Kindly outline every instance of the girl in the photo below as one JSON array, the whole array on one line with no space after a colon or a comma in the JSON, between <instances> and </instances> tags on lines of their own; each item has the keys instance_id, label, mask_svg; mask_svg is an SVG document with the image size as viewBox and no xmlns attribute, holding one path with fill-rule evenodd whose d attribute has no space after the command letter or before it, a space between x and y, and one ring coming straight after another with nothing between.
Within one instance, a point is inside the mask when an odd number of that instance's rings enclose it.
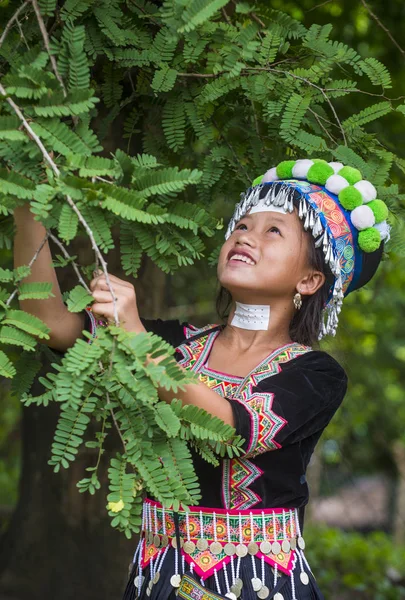
<instances>
[{"instance_id":1,"label":"girl","mask_svg":"<svg viewBox=\"0 0 405 600\"><path fill-rule=\"evenodd\" d=\"M178 364L197 373L200 381L175 394L184 402L199 406L234 427L245 440L243 456L223 460L218 468L193 455L202 490L201 506L191 507L189 512L166 510L151 497L144 501L142 533L123 599L146 598L164 600L173 598L215 600L222 598L301 600L323 598L305 557L303 532L304 510L309 498L305 472L317 441L344 398L347 382L345 371L330 355L313 347L325 334L335 334L343 297L368 282L380 263L384 242L389 236L386 206L376 198L376 189L355 169L323 160L285 161L255 180L235 208L218 261L218 279L221 287L217 307L225 301L225 324L209 324L200 328L176 321L149 320L139 317L134 286L110 275L122 326L131 332L153 331L175 346ZM22 308L42 318L51 329L50 346L64 352L87 326L96 336L97 317L113 321L113 301L103 274L96 276L89 284L96 302L81 315L69 313L63 303L50 261L49 247L44 246L30 279L53 281L55 297L41 303L21 302ZM26 209L16 211L16 266L27 263L44 233L38 223L33 227ZM161 399L169 403L175 395L162 388L158 391Z\"/></svg>"}]
</instances>

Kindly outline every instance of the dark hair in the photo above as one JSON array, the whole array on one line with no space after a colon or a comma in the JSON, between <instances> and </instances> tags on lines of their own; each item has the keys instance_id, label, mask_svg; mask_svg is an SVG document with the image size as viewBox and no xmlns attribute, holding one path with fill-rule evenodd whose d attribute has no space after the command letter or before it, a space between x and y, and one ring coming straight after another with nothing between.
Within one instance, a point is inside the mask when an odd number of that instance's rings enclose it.
<instances>
[{"instance_id":1,"label":"dark hair","mask_svg":"<svg viewBox=\"0 0 405 600\"><path fill-rule=\"evenodd\" d=\"M315 294L302 297L303 303L301 309L296 311L293 318L290 323L289 332L291 339L296 342L305 345L312 346L317 342L319 333L322 311L328 298L329 291L334 281L334 277L329 268L325 263L322 248L316 248L311 233L306 233L310 237L308 262L312 268L325 274L325 281L323 285ZM232 297L229 291L220 285L216 300L216 307L217 313L221 319L225 321L229 317L229 312L232 302Z\"/></svg>"}]
</instances>

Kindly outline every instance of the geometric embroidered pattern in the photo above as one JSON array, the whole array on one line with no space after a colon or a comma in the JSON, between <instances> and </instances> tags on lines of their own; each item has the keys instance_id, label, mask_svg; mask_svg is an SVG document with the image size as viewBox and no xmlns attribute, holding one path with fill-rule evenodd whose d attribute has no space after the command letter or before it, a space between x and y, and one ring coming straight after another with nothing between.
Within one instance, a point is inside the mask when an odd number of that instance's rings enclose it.
<instances>
[{"instance_id":1,"label":"geometric embroidered pattern","mask_svg":"<svg viewBox=\"0 0 405 600\"><path fill-rule=\"evenodd\" d=\"M196 372L200 380L220 395L241 403L250 415L251 432L246 453L242 458L222 460L222 494L224 506L229 509L246 509L256 505L262 498L249 487L262 475L261 469L248 459L282 446L274 438L288 422L273 410L274 393L254 391L262 380L281 372L282 364L312 350L311 347L295 343L288 344L275 350L269 355L244 378L215 371L206 366L210 352L216 338L220 332L219 325L209 324L199 329L192 326L183 328L186 340L198 334L207 333L196 339L185 342L175 349L182 355L179 361L180 365Z\"/></svg>"},{"instance_id":2,"label":"geometric embroidered pattern","mask_svg":"<svg viewBox=\"0 0 405 600\"><path fill-rule=\"evenodd\" d=\"M260 392L252 393L252 384L249 384L243 394L244 400L234 399L237 401L243 403L244 407L249 411L251 419L251 435L246 453L246 457L252 457L270 450L281 448L280 444L274 440L274 437L288 422L282 417L276 414L272 409L274 397L273 393Z\"/></svg>"},{"instance_id":3,"label":"geometric embroidered pattern","mask_svg":"<svg viewBox=\"0 0 405 600\"><path fill-rule=\"evenodd\" d=\"M262 475L263 471L252 462L246 459L238 459L225 460L223 464L222 484L223 500L224 507L228 509L245 510L255 505L261 501L261 497L248 487Z\"/></svg>"},{"instance_id":4,"label":"geometric embroidered pattern","mask_svg":"<svg viewBox=\"0 0 405 600\"><path fill-rule=\"evenodd\" d=\"M189 565L193 562L195 571L203 580L209 577L235 559L226 552L226 543L247 545L254 540L258 545L264 540L272 542L276 540L281 543L283 539L290 539L298 536L297 515L293 509L278 508L253 511L233 511L198 507L189 507L188 514L181 510L177 512L180 537L183 543L187 541L193 542L191 549L181 545L180 553ZM149 514L148 523L143 525L140 563L143 569L158 558L166 550L162 546L163 536L166 536L168 544L173 546L175 537L174 514L170 509L163 510L161 504L147 498L144 503L144 511ZM290 548L287 552L282 550L277 554L272 553L267 555L259 551L256 556L273 566L277 565L279 570L289 575L295 563L295 551ZM211 550L211 544L215 541L221 546L214 554ZM198 548L197 541L202 538L206 541L205 548Z\"/></svg>"}]
</instances>

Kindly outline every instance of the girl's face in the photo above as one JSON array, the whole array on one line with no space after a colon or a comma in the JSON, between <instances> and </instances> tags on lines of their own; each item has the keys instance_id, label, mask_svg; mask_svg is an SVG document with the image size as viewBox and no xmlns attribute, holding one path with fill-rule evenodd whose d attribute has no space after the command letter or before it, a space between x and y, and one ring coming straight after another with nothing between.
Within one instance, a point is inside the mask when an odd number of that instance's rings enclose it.
<instances>
[{"instance_id":1,"label":"girl's face","mask_svg":"<svg viewBox=\"0 0 405 600\"><path fill-rule=\"evenodd\" d=\"M307 262L309 235L304 232L302 224L294 208L294 212L285 214L280 212L264 211L246 215L237 223L233 232L222 247L219 257L217 272L220 284L230 292L234 300L249 304L269 304L275 301L285 300L292 305L292 299L298 288L303 292L309 293L304 284L308 275L313 271Z\"/></svg>"}]
</instances>

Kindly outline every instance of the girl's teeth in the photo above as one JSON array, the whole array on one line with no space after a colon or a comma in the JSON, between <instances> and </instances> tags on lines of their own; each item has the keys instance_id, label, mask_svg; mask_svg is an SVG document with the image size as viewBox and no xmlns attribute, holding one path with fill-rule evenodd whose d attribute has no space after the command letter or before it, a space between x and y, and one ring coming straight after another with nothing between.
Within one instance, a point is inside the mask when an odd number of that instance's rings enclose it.
<instances>
[{"instance_id":1,"label":"girl's teeth","mask_svg":"<svg viewBox=\"0 0 405 600\"><path fill-rule=\"evenodd\" d=\"M238 254L231 256L231 260L240 260L247 263L248 264L254 265L255 264L254 261L243 255L236 255Z\"/></svg>"}]
</instances>

